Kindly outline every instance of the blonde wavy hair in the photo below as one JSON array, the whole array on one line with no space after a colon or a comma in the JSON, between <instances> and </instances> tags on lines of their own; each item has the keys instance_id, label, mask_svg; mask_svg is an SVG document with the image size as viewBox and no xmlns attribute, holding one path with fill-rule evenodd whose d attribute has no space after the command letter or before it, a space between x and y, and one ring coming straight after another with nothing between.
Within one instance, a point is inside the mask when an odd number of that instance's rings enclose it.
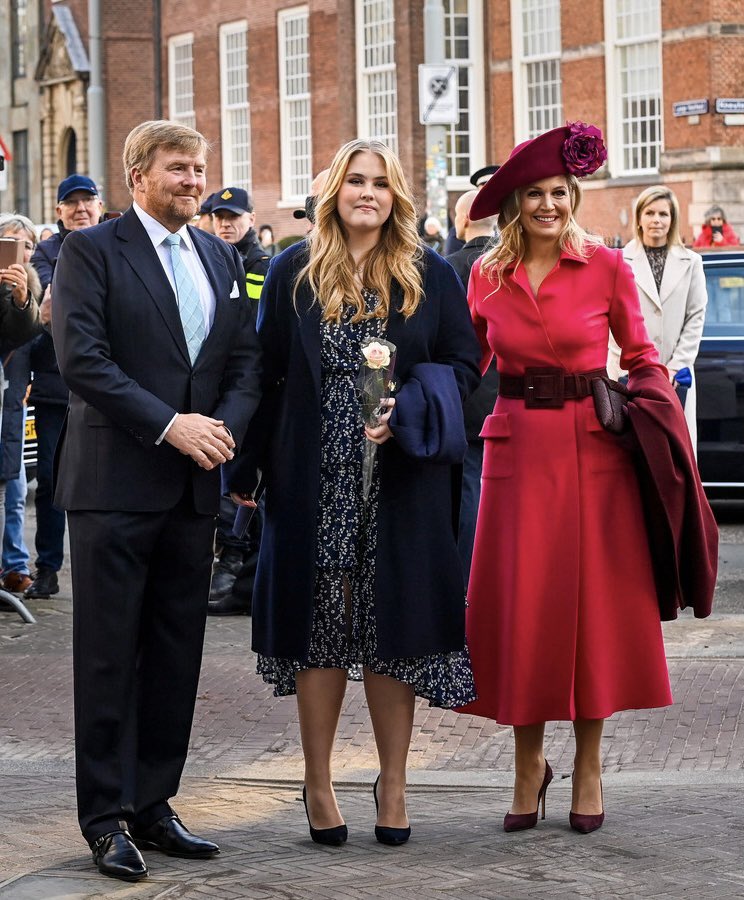
<instances>
[{"instance_id":1,"label":"blonde wavy hair","mask_svg":"<svg viewBox=\"0 0 744 900\"><path fill-rule=\"evenodd\" d=\"M504 271L515 262L515 269L522 262L526 249L520 222L522 195L529 185L525 185L512 192L502 203L498 218L500 240L495 247L484 255L481 264L481 272L500 288ZM587 233L578 223L575 218L580 205L582 194L580 183L576 177L567 173L564 177L567 185L571 207L571 213L558 239L560 250L582 258L588 258L597 246L604 245L602 238Z\"/></svg>"},{"instance_id":2,"label":"blonde wavy hair","mask_svg":"<svg viewBox=\"0 0 744 900\"><path fill-rule=\"evenodd\" d=\"M347 244L347 235L337 209L337 197L350 162L356 154L366 151L376 154L383 161L393 200L390 216L383 224L380 241L362 260L364 286L376 291L379 301L372 317L388 318L391 302L391 283L394 278L403 291L402 313L407 319L415 312L422 298L423 288L421 268L423 253L416 227L416 213L412 195L397 157L389 147L380 141L358 139L347 143L338 150L330 166L326 182L315 207L315 226L308 236L309 260L297 275L293 293L296 302L297 289L303 280L307 281L322 310L322 317L325 321L340 322L344 306L350 306L354 310L352 321L357 322L368 317L359 284L355 277L357 269Z\"/></svg>"},{"instance_id":3,"label":"blonde wavy hair","mask_svg":"<svg viewBox=\"0 0 744 900\"><path fill-rule=\"evenodd\" d=\"M675 194L668 188L662 185L656 185L645 189L637 198L634 205L634 216L635 236L639 242L643 244L643 233L641 225L641 216L645 208L656 201L665 200L669 203L670 211L670 226L667 236L667 246L678 245L683 245L679 230L680 214L679 205Z\"/></svg>"}]
</instances>

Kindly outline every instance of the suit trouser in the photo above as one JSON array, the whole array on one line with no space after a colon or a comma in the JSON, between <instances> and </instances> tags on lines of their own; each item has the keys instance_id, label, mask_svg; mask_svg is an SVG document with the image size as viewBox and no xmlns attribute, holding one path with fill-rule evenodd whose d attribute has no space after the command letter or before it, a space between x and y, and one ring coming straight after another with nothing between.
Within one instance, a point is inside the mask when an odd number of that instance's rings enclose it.
<instances>
[{"instance_id":1,"label":"suit trouser","mask_svg":"<svg viewBox=\"0 0 744 900\"><path fill-rule=\"evenodd\" d=\"M73 593L73 652L78 813L81 830L88 842L119 827L122 820L145 827L172 811L167 801L176 794L187 753L200 669L213 554L214 517L195 514L191 498L164 512L72 511L69 516Z\"/></svg>"}]
</instances>

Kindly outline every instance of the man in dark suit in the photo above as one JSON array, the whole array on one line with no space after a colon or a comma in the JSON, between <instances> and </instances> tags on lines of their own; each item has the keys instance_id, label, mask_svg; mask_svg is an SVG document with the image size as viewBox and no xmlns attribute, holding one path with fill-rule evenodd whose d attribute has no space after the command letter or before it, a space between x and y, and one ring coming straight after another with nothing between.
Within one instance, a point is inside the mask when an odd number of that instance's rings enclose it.
<instances>
[{"instance_id":1,"label":"man in dark suit","mask_svg":"<svg viewBox=\"0 0 744 900\"><path fill-rule=\"evenodd\" d=\"M219 467L240 443L259 397L259 351L240 258L233 246L190 226L205 188L207 141L197 132L176 122L145 122L130 133L124 147L124 169L134 204L122 217L67 235L54 275L53 334L61 373L72 394L59 448L55 502L68 511L73 588L76 763L79 824L102 874L135 881L148 873L139 849L154 849L174 856L208 858L220 852L216 844L189 833L167 802L176 794L187 751L200 667L213 551L214 520L219 504Z\"/></svg>"},{"instance_id":2,"label":"man in dark suit","mask_svg":"<svg viewBox=\"0 0 744 900\"><path fill-rule=\"evenodd\" d=\"M484 375L480 385L465 402L464 413L468 447L463 466L463 475L458 542L458 549L463 567L466 589L468 584L477 515L480 495L480 483L483 458L483 439L479 437L485 417L492 412L498 391L498 372L494 360ZM470 220L469 215L471 207L478 193L477 189L463 194L458 200L455 207L455 226L457 238L464 243L462 248L445 257L455 270L467 290L471 269L478 258L484 254L489 246L495 243L497 216L479 220ZM499 167L485 167L491 172ZM490 174L481 183L486 183Z\"/></svg>"}]
</instances>

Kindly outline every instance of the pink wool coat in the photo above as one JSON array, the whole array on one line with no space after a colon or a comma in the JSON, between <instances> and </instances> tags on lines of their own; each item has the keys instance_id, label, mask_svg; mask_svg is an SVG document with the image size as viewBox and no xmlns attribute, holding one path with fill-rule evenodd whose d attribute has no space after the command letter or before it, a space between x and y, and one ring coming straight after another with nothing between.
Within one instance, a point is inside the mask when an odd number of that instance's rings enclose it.
<instances>
[{"instance_id":1,"label":"pink wool coat","mask_svg":"<svg viewBox=\"0 0 744 900\"><path fill-rule=\"evenodd\" d=\"M499 397L481 432L485 440L482 489L468 597L467 634L479 699L462 710L514 725L581 718L604 718L621 709L660 707L672 703L650 555L637 478L629 451L598 424L591 397L567 401L560 409L529 409L522 400ZM559 367L572 374L604 367L610 326L622 348L622 366L631 372L643 366L663 367L646 333L633 274L619 252L599 246L584 260L564 252L534 297L523 266L507 271L500 288L483 276L478 260L470 278L469 303L483 352L483 370L495 353L500 373L522 376L527 366Z\"/></svg>"}]
</instances>

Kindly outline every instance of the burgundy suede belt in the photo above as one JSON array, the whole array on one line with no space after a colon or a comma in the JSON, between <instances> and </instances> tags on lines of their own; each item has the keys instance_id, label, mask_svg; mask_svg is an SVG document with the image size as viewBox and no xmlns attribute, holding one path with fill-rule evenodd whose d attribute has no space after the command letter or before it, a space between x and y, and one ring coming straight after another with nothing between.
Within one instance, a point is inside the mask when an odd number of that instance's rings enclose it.
<instances>
[{"instance_id":1,"label":"burgundy suede belt","mask_svg":"<svg viewBox=\"0 0 744 900\"><path fill-rule=\"evenodd\" d=\"M607 376L606 368L602 368L580 373L567 373L564 369L557 367L527 367L523 376L500 374L499 387L499 395L506 398L523 399L527 408L562 408L566 400L575 400L589 396L592 392L591 382L595 379Z\"/></svg>"}]
</instances>

